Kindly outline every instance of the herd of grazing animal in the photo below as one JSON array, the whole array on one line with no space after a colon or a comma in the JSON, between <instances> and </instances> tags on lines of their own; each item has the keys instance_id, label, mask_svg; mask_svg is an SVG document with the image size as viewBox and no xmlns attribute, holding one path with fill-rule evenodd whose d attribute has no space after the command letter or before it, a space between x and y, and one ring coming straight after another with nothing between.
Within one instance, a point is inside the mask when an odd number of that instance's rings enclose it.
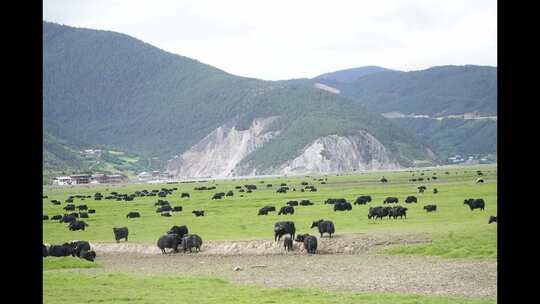
<instances>
[{"instance_id":1,"label":"herd of grazing animal","mask_svg":"<svg viewBox=\"0 0 540 304\"><path fill-rule=\"evenodd\" d=\"M67 242L61 245L53 245L47 246L43 243L43 257L51 256L54 257L75 256L89 261L94 262L96 255L95 251L91 249L89 242L85 241L73 241L71 242Z\"/></svg>"},{"instance_id":2,"label":"herd of grazing animal","mask_svg":"<svg viewBox=\"0 0 540 304\"><path fill-rule=\"evenodd\" d=\"M174 226L158 239L157 246L164 255L167 249L172 249L172 252L179 252L180 247L184 252L200 251L202 244L202 238L195 234L188 234L188 227L184 226ZM297 234L294 221L281 221L274 224L274 240L279 241L284 235L283 245L286 251L294 250L294 242L302 243L306 252L313 254L317 253L318 242L317 237L309 234ZM80 211L62 215L53 215L50 220L56 220L62 223L68 223L69 231L85 230L89 225L78 218L89 218L89 214L96 214L95 209L90 209L87 205L83 204L77 206L73 203L76 198L83 200L92 196L75 195L69 196L63 209L67 211ZM71 255L93 261L96 256L95 252L90 250L89 242L82 241L76 241L60 245L44 246L43 256L66 256ZM406 219L408 208L398 205L393 206L380 206L370 207L368 211L368 219L382 219L386 217L390 219ZM173 193L177 188L169 189L164 188L150 191L144 190L128 194L113 192L105 200L130 201L137 197L148 196L156 196L164 198ZM334 222L327 220L321 219L313 222L310 228L317 228L321 239L325 233L330 239L335 232ZM286 202L286 206L280 207L278 215L294 215L295 211L294 207L315 205L312 201L305 199L300 201L292 200ZM171 216L171 212L183 212L182 206L171 206L169 202L159 199L154 205L158 207L155 211L163 216ZM333 211L351 211L353 205L344 198L329 198L323 203L333 205ZM464 200L464 204L469 206L471 211L477 209L484 210L485 202L482 198L474 199L470 198ZM123 240L128 241L129 231L127 227L114 227L113 232L116 242ZM354 201L354 205L365 205L372 202L372 197L368 195L360 195ZM212 195L210 200L220 200L226 197L234 196L234 192L230 190L226 192L219 192ZM239 192L250 193L258 189L256 185L235 186ZM257 215L266 215L277 210L275 206L265 206L260 208ZM318 190L306 182L301 182L301 192L309 191L314 192ZM382 204L395 204L399 203L399 198L389 196L383 200ZM430 204L422 207L427 213L437 211L437 204ZM125 217L132 219L142 217L139 211L129 211ZM286 193L291 189L283 182L276 191L276 193ZM408 204L417 203L419 199L415 196L407 196L404 201ZM194 187L196 191L215 190L215 186L207 187ZM193 210L192 213L197 217L206 215L204 210ZM103 200L103 195L99 192L94 195L94 200ZM190 198L190 194L186 192L181 192L180 199ZM490 216L488 223L497 222L497 216ZM417 188L420 193L424 193L427 187L422 185ZM62 205L59 200L50 200L55 205ZM379 182L388 183L386 178L382 177ZM327 179L320 179L321 184L326 184ZM439 193L437 188L433 188L433 194ZM43 220L49 220L48 215L43 215ZM423 178L415 178L410 181L423 180ZM476 183L483 183L483 179L478 179ZM433 175L432 180L438 179ZM483 175L479 170L478 175ZM268 188L273 184L267 184Z\"/></svg>"}]
</instances>

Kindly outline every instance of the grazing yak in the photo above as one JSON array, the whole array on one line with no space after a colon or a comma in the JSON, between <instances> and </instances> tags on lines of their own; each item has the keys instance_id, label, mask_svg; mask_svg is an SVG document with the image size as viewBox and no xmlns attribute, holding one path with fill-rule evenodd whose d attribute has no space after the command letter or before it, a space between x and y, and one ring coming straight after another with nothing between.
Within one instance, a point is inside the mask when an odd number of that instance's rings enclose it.
<instances>
[{"instance_id":1,"label":"grazing yak","mask_svg":"<svg viewBox=\"0 0 540 304\"><path fill-rule=\"evenodd\" d=\"M275 223L274 227L275 241L279 241L283 235L288 234L294 239L296 230L295 231L295 226L294 222L290 221L281 221Z\"/></svg>"},{"instance_id":2,"label":"grazing yak","mask_svg":"<svg viewBox=\"0 0 540 304\"><path fill-rule=\"evenodd\" d=\"M476 184L480 183L484 183L484 179L479 178L479 179L476 180Z\"/></svg>"},{"instance_id":3,"label":"grazing yak","mask_svg":"<svg viewBox=\"0 0 540 304\"><path fill-rule=\"evenodd\" d=\"M129 232L127 227L119 227L121 228L114 227L113 230L114 236L117 243L119 243L120 239L124 238L127 243L128 240L128 236Z\"/></svg>"},{"instance_id":4,"label":"grazing yak","mask_svg":"<svg viewBox=\"0 0 540 304\"><path fill-rule=\"evenodd\" d=\"M334 211L351 211L352 209L352 205L348 202L336 202L334 205Z\"/></svg>"},{"instance_id":5,"label":"grazing yak","mask_svg":"<svg viewBox=\"0 0 540 304\"><path fill-rule=\"evenodd\" d=\"M423 192L427 189L426 186L422 186L424 185L420 186L417 188L420 194L421 193L425 193Z\"/></svg>"},{"instance_id":6,"label":"grazing yak","mask_svg":"<svg viewBox=\"0 0 540 304\"><path fill-rule=\"evenodd\" d=\"M174 206L172 210L174 212L179 212L183 211L183 207L181 206Z\"/></svg>"},{"instance_id":7,"label":"grazing yak","mask_svg":"<svg viewBox=\"0 0 540 304\"><path fill-rule=\"evenodd\" d=\"M164 206L169 205L170 207L170 203L167 201L162 200L158 200L154 205L155 206Z\"/></svg>"},{"instance_id":8,"label":"grazing yak","mask_svg":"<svg viewBox=\"0 0 540 304\"><path fill-rule=\"evenodd\" d=\"M398 203L399 201L400 200L396 197L387 197L383 202L383 204L390 203Z\"/></svg>"},{"instance_id":9,"label":"grazing yak","mask_svg":"<svg viewBox=\"0 0 540 304\"><path fill-rule=\"evenodd\" d=\"M325 203L326 204L345 203L347 201L343 198L336 199L332 198L330 198L326 200Z\"/></svg>"},{"instance_id":10,"label":"grazing yak","mask_svg":"<svg viewBox=\"0 0 540 304\"><path fill-rule=\"evenodd\" d=\"M355 200L354 205L361 204L366 204L372 201L372 200L371 196L360 196Z\"/></svg>"},{"instance_id":11,"label":"grazing yak","mask_svg":"<svg viewBox=\"0 0 540 304\"><path fill-rule=\"evenodd\" d=\"M178 247L182 242L182 237L176 234L167 234L160 237L157 242L157 246L162 252L162 254L166 254L165 248L169 248L173 249L174 252L178 252Z\"/></svg>"},{"instance_id":12,"label":"grazing yak","mask_svg":"<svg viewBox=\"0 0 540 304\"><path fill-rule=\"evenodd\" d=\"M140 213L138 212L131 211L133 212L129 212L126 216L126 218L138 218L140 217Z\"/></svg>"},{"instance_id":13,"label":"grazing yak","mask_svg":"<svg viewBox=\"0 0 540 304\"><path fill-rule=\"evenodd\" d=\"M218 192L220 193L215 193L212 197L211 199L213 200L218 199L222 199L225 194L224 192Z\"/></svg>"},{"instance_id":14,"label":"grazing yak","mask_svg":"<svg viewBox=\"0 0 540 304\"><path fill-rule=\"evenodd\" d=\"M200 248L202 244L202 238L195 234L191 234L193 235L188 235L183 237L182 240L182 245L184 254L188 249L190 253L192 252L192 248L196 248L196 251L200 251Z\"/></svg>"},{"instance_id":15,"label":"grazing yak","mask_svg":"<svg viewBox=\"0 0 540 304\"><path fill-rule=\"evenodd\" d=\"M485 206L485 204L484 200L480 198L481 199L465 199L463 203L469 206L471 211L472 211L475 209L477 209L484 210Z\"/></svg>"},{"instance_id":16,"label":"grazing yak","mask_svg":"<svg viewBox=\"0 0 540 304\"><path fill-rule=\"evenodd\" d=\"M302 206L314 205L314 203L309 200L300 200L302 201L298 204Z\"/></svg>"},{"instance_id":17,"label":"grazing yak","mask_svg":"<svg viewBox=\"0 0 540 304\"><path fill-rule=\"evenodd\" d=\"M323 233L328 233L330 238L331 238L333 233L335 233L335 228L333 222L331 221L321 219L313 222L310 228L314 228L317 227L320 234L321 238L323 237Z\"/></svg>"},{"instance_id":18,"label":"grazing yak","mask_svg":"<svg viewBox=\"0 0 540 304\"><path fill-rule=\"evenodd\" d=\"M164 212L159 215L166 217L170 217L173 215L169 212Z\"/></svg>"},{"instance_id":19,"label":"grazing yak","mask_svg":"<svg viewBox=\"0 0 540 304\"><path fill-rule=\"evenodd\" d=\"M290 189L287 187L281 187L277 189L276 192L277 193L285 193Z\"/></svg>"},{"instance_id":20,"label":"grazing yak","mask_svg":"<svg viewBox=\"0 0 540 304\"><path fill-rule=\"evenodd\" d=\"M269 213L267 212L276 211L275 207L273 206L265 206L260 209L259 210L258 215L266 215Z\"/></svg>"},{"instance_id":21,"label":"grazing yak","mask_svg":"<svg viewBox=\"0 0 540 304\"><path fill-rule=\"evenodd\" d=\"M166 205L162 206L156 209L156 213L159 213L172 211L172 207L169 205Z\"/></svg>"},{"instance_id":22,"label":"grazing yak","mask_svg":"<svg viewBox=\"0 0 540 304\"><path fill-rule=\"evenodd\" d=\"M69 204L67 205L63 208L65 211L74 211L75 209L75 205L71 204Z\"/></svg>"},{"instance_id":23,"label":"grazing yak","mask_svg":"<svg viewBox=\"0 0 540 304\"><path fill-rule=\"evenodd\" d=\"M43 220L49 220L49 219L48 215L43 215Z\"/></svg>"},{"instance_id":24,"label":"grazing yak","mask_svg":"<svg viewBox=\"0 0 540 304\"><path fill-rule=\"evenodd\" d=\"M48 254L49 256L58 257L62 257L71 255L74 256L73 251L73 247L69 245L51 245L48 249Z\"/></svg>"},{"instance_id":25,"label":"grazing yak","mask_svg":"<svg viewBox=\"0 0 540 304\"><path fill-rule=\"evenodd\" d=\"M95 251L92 250L92 251L83 250L80 254L80 258L82 258L89 261L94 262L96 255Z\"/></svg>"},{"instance_id":26,"label":"grazing yak","mask_svg":"<svg viewBox=\"0 0 540 304\"><path fill-rule=\"evenodd\" d=\"M49 255L47 245L46 247L43 243L43 257L47 257Z\"/></svg>"},{"instance_id":27,"label":"grazing yak","mask_svg":"<svg viewBox=\"0 0 540 304\"><path fill-rule=\"evenodd\" d=\"M292 251L293 249L293 240L289 237L285 237L284 240L284 247L286 251Z\"/></svg>"},{"instance_id":28,"label":"grazing yak","mask_svg":"<svg viewBox=\"0 0 540 304\"><path fill-rule=\"evenodd\" d=\"M190 198L190 194L188 193L184 193L186 192L182 193L181 194L181 198Z\"/></svg>"},{"instance_id":29,"label":"grazing yak","mask_svg":"<svg viewBox=\"0 0 540 304\"><path fill-rule=\"evenodd\" d=\"M385 177L382 177L380 180L380 182L385 183L389 182L388 181Z\"/></svg>"},{"instance_id":30,"label":"grazing yak","mask_svg":"<svg viewBox=\"0 0 540 304\"><path fill-rule=\"evenodd\" d=\"M83 221L76 221L78 220L71 222L68 227L70 231L85 230L85 227L89 225Z\"/></svg>"},{"instance_id":31,"label":"grazing yak","mask_svg":"<svg viewBox=\"0 0 540 304\"><path fill-rule=\"evenodd\" d=\"M406 197L405 203L417 203L417 198L414 196L407 196L407 199Z\"/></svg>"},{"instance_id":32,"label":"grazing yak","mask_svg":"<svg viewBox=\"0 0 540 304\"><path fill-rule=\"evenodd\" d=\"M55 216L51 217L51 220L61 220L62 219L62 215L53 215Z\"/></svg>"},{"instance_id":33,"label":"grazing yak","mask_svg":"<svg viewBox=\"0 0 540 304\"><path fill-rule=\"evenodd\" d=\"M434 204L429 205L424 206L423 210L424 209L428 212L432 212L437 210L437 206Z\"/></svg>"},{"instance_id":34,"label":"grazing yak","mask_svg":"<svg viewBox=\"0 0 540 304\"><path fill-rule=\"evenodd\" d=\"M298 206L298 201L288 201L286 204L290 206Z\"/></svg>"},{"instance_id":35,"label":"grazing yak","mask_svg":"<svg viewBox=\"0 0 540 304\"><path fill-rule=\"evenodd\" d=\"M488 223L489 224L493 222L497 223L497 216L490 216Z\"/></svg>"},{"instance_id":36,"label":"grazing yak","mask_svg":"<svg viewBox=\"0 0 540 304\"><path fill-rule=\"evenodd\" d=\"M285 214L285 215L288 214L294 214L294 207L290 206L283 206L285 207L281 207L279 213L278 211L278 215Z\"/></svg>"},{"instance_id":37,"label":"grazing yak","mask_svg":"<svg viewBox=\"0 0 540 304\"><path fill-rule=\"evenodd\" d=\"M389 215L389 211L393 208L391 207L386 207L379 206L375 207L370 207L368 213L368 219L374 218L375 219L381 219Z\"/></svg>"},{"instance_id":38,"label":"grazing yak","mask_svg":"<svg viewBox=\"0 0 540 304\"><path fill-rule=\"evenodd\" d=\"M197 217L202 216L204 216L204 211L202 210L195 210L191 212Z\"/></svg>"},{"instance_id":39,"label":"grazing yak","mask_svg":"<svg viewBox=\"0 0 540 304\"><path fill-rule=\"evenodd\" d=\"M95 214L96 212L96 210L94 209L89 209L88 212L90 214Z\"/></svg>"},{"instance_id":40,"label":"grazing yak","mask_svg":"<svg viewBox=\"0 0 540 304\"><path fill-rule=\"evenodd\" d=\"M62 244L66 246L71 246L73 250L72 251L73 256L81 257L81 252L85 250L88 251L91 249L90 245L88 241L75 241L71 242Z\"/></svg>"},{"instance_id":41,"label":"grazing yak","mask_svg":"<svg viewBox=\"0 0 540 304\"><path fill-rule=\"evenodd\" d=\"M402 220L404 215L405 218L407 218L406 214L407 208L400 206L395 206L390 209L389 208L388 214L389 218L393 218L395 219L399 216Z\"/></svg>"},{"instance_id":42,"label":"grazing yak","mask_svg":"<svg viewBox=\"0 0 540 304\"><path fill-rule=\"evenodd\" d=\"M433 191L434 194L437 194L438 193L438 189L436 188L434 188Z\"/></svg>"},{"instance_id":43,"label":"grazing yak","mask_svg":"<svg viewBox=\"0 0 540 304\"><path fill-rule=\"evenodd\" d=\"M295 241L300 242L302 242L306 251L311 254L315 254L317 249L317 238L308 234L300 234L302 235L298 235Z\"/></svg>"},{"instance_id":44,"label":"grazing yak","mask_svg":"<svg viewBox=\"0 0 540 304\"><path fill-rule=\"evenodd\" d=\"M231 190L229 190L226 194L226 196L234 196L234 192Z\"/></svg>"},{"instance_id":45,"label":"grazing yak","mask_svg":"<svg viewBox=\"0 0 540 304\"><path fill-rule=\"evenodd\" d=\"M167 231L167 234L175 234L179 236L181 237L179 238L185 237L183 236L189 233L188 229L186 225L178 226L174 225L176 226L171 227L169 231Z\"/></svg>"},{"instance_id":46,"label":"grazing yak","mask_svg":"<svg viewBox=\"0 0 540 304\"><path fill-rule=\"evenodd\" d=\"M83 204L84 205L79 205L76 207L80 210L78 211L87 210L88 210L88 206Z\"/></svg>"},{"instance_id":47,"label":"grazing yak","mask_svg":"<svg viewBox=\"0 0 540 304\"><path fill-rule=\"evenodd\" d=\"M80 212L79 215L80 218L89 218L89 216L87 212Z\"/></svg>"}]
</instances>

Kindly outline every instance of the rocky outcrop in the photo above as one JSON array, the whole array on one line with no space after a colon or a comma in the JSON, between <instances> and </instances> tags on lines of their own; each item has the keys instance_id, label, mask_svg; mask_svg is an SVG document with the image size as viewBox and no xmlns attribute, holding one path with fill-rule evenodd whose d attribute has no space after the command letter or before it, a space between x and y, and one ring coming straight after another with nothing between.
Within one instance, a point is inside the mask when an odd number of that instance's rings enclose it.
<instances>
[{"instance_id":1,"label":"rocky outcrop","mask_svg":"<svg viewBox=\"0 0 540 304\"><path fill-rule=\"evenodd\" d=\"M370 134L364 131L359 131L356 135L346 136L331 135L319 138L305 148L301 155L283 165L280 169L280 173L287 174L326 173L331 172L354 171L386 169L397 169L401 167L395 158L393 158L387 149L374 137Z\"/></svg>"},{"instance_id":2,"label":"rocky outcrop","mask_svg":"<svg viewBox=\"0 0 540 304\"><path fill-rule=\"evenodd\" d=\"M219 127L194 146L184 153L169 162L167 170L179 177L213 177L248 176L260 174L299 174L373 170L402 168L398 162L380 141L365 131L359 131L353 135L345 136L331 135L318 138L304 148L300 155L276 168L260 172L245 164L239 165L245 157L279 134L279 131L266 131L266 127L277 117L255 119L248 130L237 130L233 123Z\"/></svg>"},{"instance_id":3,"label":"rocky outcrop","mask_svg":"<svg viewBox=\"0 0 540 304\"><path fill-rule=\"evenodd\" d=\"M170 161L167 166L167 171L179 177L225 177L234 175L234 168L242 159L275 136L279 134L279 131L266 131L265 128L278 117L262 118L254 119L249 129L245 130L237 130L233 123L230 123L219 127L186 152Z\"/></svg>"}]
</instances>

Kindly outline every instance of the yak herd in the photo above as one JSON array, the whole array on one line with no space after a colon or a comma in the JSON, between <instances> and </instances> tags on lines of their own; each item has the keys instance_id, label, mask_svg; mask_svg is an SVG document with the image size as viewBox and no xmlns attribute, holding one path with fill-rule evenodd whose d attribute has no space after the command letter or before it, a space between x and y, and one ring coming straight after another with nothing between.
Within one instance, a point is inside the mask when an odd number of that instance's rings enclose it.
<instances>
[{"instance_id":1,"label":"yak herd","mask_svg":"<svg viewBox=\"0 0 540 304\"><path fill-rule=\"evenodd\" d=\"M202 244L202 238L196 234L188 234L188 226L174 226L158 239L157 246L164 255L166 253L165 249L172 249L172 252L179 252L179 246L184 252L200 251ZM291 221L279 221L274 224L274 241L280 241L284 235L283 246L286 251L294 250L293 241L302 243L307 253L313 254L317 252L317 237L309 234L296 234L295 222ZM67 197L64 210L69 213L54 215L49 219L68 224L69 231L85 230L89 225L80 219L89 218L89 214L95 214L97 210L89 208L85 203L76 206L73 202L75 198L83 200L93 196L76 195ZM59 245L43 246L43 256L76 256L93 262L97 254L90 248L88 241L73 241ZM399 205L393 206L375 206L368 209L367 219L382 219L386 217L390 219L407 218L407 208ZM128 194L112 192L104 199L120 201L132 201L135 197L154 196L164 198L173 193L177 188L163 188L149 191L143 190ZM329 198L323 203L333 205L333 211L352 211L353 205L365 205L373 201L369 194L356 197L353 204L342 198ZM334 222L327 220L321 219L313 222L310 228L317 228L321 238L327 233L330 239L335 232ZM167 200L158 199L155 205L157 207L156 212L163 216L172 216L171 212L183 212L182 206L171 206ZM279 208L278 215L293 215L295 211L294 207L315 205L312 201L306 199L299 201L288 201L285 206ZM118 242L123 239L127 242L129 233L128 227L113 227L114 239ZM482 198L476 199L470 198L464 200L464 204L469 206L470 210L478 209L484 210L485 202ZM219 192L212 195L211 200L220 200L224 197L234 196L234 192L230 190L226 192ZM238 192L250 193L257 189L256 185L235 186ZM268 205L259 209L258 215L266 215L270 212L275 212L277 207ZM316 192L317 188L302 181L300 191ZM389 196L382 201L383 205L399 203L399 198ZM285 193L291 189L285 183L281 183L275 193ZM422 208L428 212L437 212L437 204L429 204ZM407 196L404 201L406 204L419 203L416 196ZM140 218L141 214L137 211L130 211L125 218ZM208 187L203 186L193 188L198 191L215 190L215 186ZM193 210L192 213L197 217L205 215L203 210ZM98 192L94 194L94 200L103 200L103 195ZM417 188L419 193L424 193L427 187L422 185ZM490 216L488 223L497 222L497 216ZM190 193L182 192L180 198L190 198ZM55 205L61 205L60 201L54 199L50 202ZM382 177L379 182L388 183L388 179ZM410 181L422 181L423 177L411 179ZM325 184L328 179L322 179L318 181ZM439 193L437 188L433 188L433 194ZM43 220L49 220L48 215L43 215ZM477 175L483 175L479 170ZM270 183L266 187L273 187ZM434 181L437 177L431 176ZM43 195L44 199L49 197Z\"/></svg>"}]
</instances>

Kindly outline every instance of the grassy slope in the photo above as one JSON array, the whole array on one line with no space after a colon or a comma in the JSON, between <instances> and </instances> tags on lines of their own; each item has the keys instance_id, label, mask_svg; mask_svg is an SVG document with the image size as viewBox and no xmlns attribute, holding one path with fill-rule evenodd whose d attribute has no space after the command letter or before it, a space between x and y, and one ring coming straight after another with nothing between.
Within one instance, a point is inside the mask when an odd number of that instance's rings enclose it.
<instances>
[{"instance_id":1,"label":"grassy slope","mask_svg":"<svg viewBox=\"0 0 540 304\"><path fill-rule=\"evenodd\" d=\"M300 192L300 181L312 182L312 178L298 177L264 179L265 184L258 183L261 179L229 181L216 181L217 189L210 191L194 191L192 187L210 184L214 182L165 185L138 184L109 187L104 186L50 189L44 192L50 197L43 200L43 211L50 216L64 213L61 206L50 204L51 199L65 200L69 194L92 194L99 191L106 195L111 191L130 193L136 190L178 187L178 192L166 198L174 205L183 205L184 211L166 219L158 215L154 207L157 197L137 198L132 202L76 200L77 204L83 202L98 212L85 221L90 225L86 231L69 231L66 224L44 220L44 242L58 243L74 239L81 239L97 242L114 242L112 230L113 226L128 226L130 230L130 242L152 244L173 225L187 224L191 232L201 235L204 240L235 240L273 237L273 224L277 221L289 219L295 221L298 233L315 232L309 228L311 221L321 218L334 220L337 233L401 233L406 232L431 234L434 244L425 245L424 249L401 249L393 252L414 253L455 257L496 258L496 224L487 225L489 215L497 215L496 166L482 166L486 173L486 184L474 184L476 177L474 168L442 169L436 171L440 181L422 182L429 190L421 196L415 189L420 184L407 181L411 176L410 172L371 173L341 176L329 176L326 186L315 182L319 192ZM409 195L416 195L419 199L419 204L404 204L409 208L407 220L367 220L367 213L370 206L380 205L386 196L396 196L402 201ZM256 216L258 209L268 203L279 208L292 199L311 199L317 205L297 207L293 216L278 216L276 212L266 216ZM343 197L349 200L363 194L372 195L374 201L366 206L353 206L352 212L334 212L331 205L323 205L325 199ZM260 189L241 198L235 189L235 197L214 201L209 198L214 193L234 189L235 185L249 184L257 184ZM476 210L472 212L463 203L464 198L484 198L487 204L485 211ZM284 195L274 192L280 182L285 182L298 190ZM439 211L427 215L422 206L429 203L437 203ZM130 211L139 211L143 216L138 219L126 219L125 215ZM191 210L202 209L206 211L206 217L194 217ZM179 199L179 192L190 192L191 199ZM385 185L377 181L382 174L391 181ZM434 186L440 191L437 195L431 192ZM273 187L269 189L265 187L266 183L272 183ZM424 177L431 176L432 172L426 171ZM443 171L450 171L450 176Z\"/></svg>"},{"instance_id":2,"label":"grassy slope","mask_svg":"<svg viewBox=\"0 0 540 304\"><path fill-rule=\"evenodd\" d=\"M328 292L311 289L288 288L284 289L269 288L241 285L229 283L221 279L209 278L163 277L127 274L110 274L98 276L79 273L66 273L44 272L44 299L46 303L63 303L70 302L76 295L78 303L102 302L115 303L121 302L138 303L173 303L180 299L184 302L195 303L283 303L364 303L391 304L434 303L440 304L447 303L495 303L495 300L474 300L455 298L421 296L386 293L382 294L368 293Z\"/></svg>"}]
</instances>

